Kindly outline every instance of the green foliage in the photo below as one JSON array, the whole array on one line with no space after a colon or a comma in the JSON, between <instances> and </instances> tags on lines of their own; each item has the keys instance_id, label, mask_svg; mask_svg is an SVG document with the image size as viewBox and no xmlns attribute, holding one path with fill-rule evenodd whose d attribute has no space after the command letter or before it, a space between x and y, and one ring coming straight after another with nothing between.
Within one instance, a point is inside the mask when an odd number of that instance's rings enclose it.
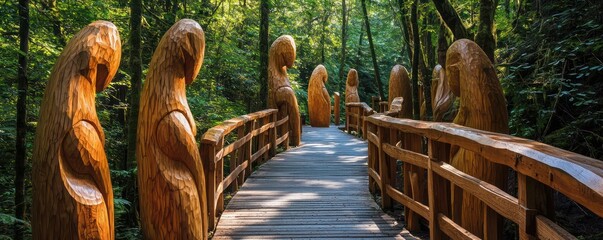
<instances>
[{"instance_id":1,"label":"green foliage","mask_svg":"<svg viewBox=\"0 0 603 240\"><path fill-rule=\"evenodd\" d=\"M511 134L539 140L568 150L603 159L603 40L602 4L596 1L578 0L560 0L536 6L530 1L521 1L521 8L512 0L508 5L500 4L495 18L498 47L496 52L501 80L509 106ZM206 37L205 61L198 77L187 89L187 98L197 126L197 139L208 129L228 119L261 109L259 98L260 85L259 72L259 1L211 1L207 6L201 1L177 1L143 0L142 39L143 77L146 73L153 51L166 30L178 19L190 18L199 22L205 31ZM58 15L54 16L38 1L31 1L31 24L29 62L28 123L27 150L30 158L39 108L50 72L63 47L61 39L67 40L84 26L95 20L103 19L113 22L119 30L122 41L122 57L120 70L108 89L97 95L97 110L106 138L105 150L109 160L115 197L116 235L118 239L141 239L137 213L136 162L126 162L127 143L126 128L130 82L129 55L129 4L126 0L99 1L57 0ZM326 87L330 94L338 91L345 100L345 79L339 79L341 44L341 1L303 0L299 1L270 1L269 42L284 34L292 35L297 44L297 59L292 69L287 70L302 113L307 115L307 90L309 78L316 65L323 64L330 74ZM14 151L15 134L17 59L19 54L17 5L14 1L5 1L0 4L0 93L0 214L0 239L12 237L12 224L19 221L12 216L14 204ZM401 18L409 15L401 15L396 0L369 0L367 5L381 80L386 90L391 67L399 63L410 69L409 55L403 38ZM377 92L359 0L348 0L347 58L344 67L345 75L351 67L357 69L360 79L359 91L361 100L368 103ZM421 34L430 33L432 46L436 46L439 24L432 1L421 1L418 7ZM478 24L479 1L451 1L470 31L475 32ZM31 203L30 161L28 161L26 181L26 210L29 214ZM412 1L403 1L407 14ZM60 23L60 33L56 33L52 26ZM21 222L28 227L30 219Z\"/></svg>"},{"instance_id":2,"label":"green foliage","mask_svg":"<svg viewBox=\"0 0 603 240\"><path fill-rule=\"evenodd\" d=\"M583 1L558 1L554 3L543 5L541 10L529 4L526 7L526 13L518 16L514 22L515 28L504 35L509 35L501 43L507 46L502 52L502 57L509 63L502 80L510 107L510 127L512 134L537 140L596 158L603 159L603 152L600 147L603 143L602 132L603 84L600 80L603 76L603 38L603 19L590 17L599 15L601 5L582 0ZM577 141L566 141L573 138Z\"/></svg>"}]
</instances>

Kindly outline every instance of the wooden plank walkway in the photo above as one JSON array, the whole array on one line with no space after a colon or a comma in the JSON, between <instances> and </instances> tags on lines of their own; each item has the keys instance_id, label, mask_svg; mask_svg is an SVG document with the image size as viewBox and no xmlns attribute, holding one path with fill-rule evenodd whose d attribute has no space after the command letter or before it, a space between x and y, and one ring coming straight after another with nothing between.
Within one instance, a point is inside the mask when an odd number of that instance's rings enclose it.
<instances>
[{"instance_id":1,"label":"wooden plank walkway","mask_svg":"<svg viewBox=\"0 0 603 240\"><path fill-rule=\"evenodd\" d=\"M319 128L303 127L302 146L279 154L266 163L249 178L230 202L219 220L213 239L336 238L346 239L353 238L378 238L382 239L397 238L413 238L405 229L390 216L383 213L368 192L367 159L367 143L342 132L333 125L329 128Z\"/></svg>"}]
</instances>

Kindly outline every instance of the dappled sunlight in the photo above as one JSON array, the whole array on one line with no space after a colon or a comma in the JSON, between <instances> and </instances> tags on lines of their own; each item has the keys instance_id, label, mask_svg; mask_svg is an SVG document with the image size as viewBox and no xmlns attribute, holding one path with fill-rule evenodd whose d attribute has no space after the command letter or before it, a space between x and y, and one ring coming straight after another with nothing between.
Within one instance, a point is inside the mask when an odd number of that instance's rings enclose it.
<instances>
[{"instance_id":1,"label":"dappled sunlight","mask_svg":"<svg viewBox=\"0 0 603 240\"><path fill-rule=\"evenodd\" d=\"M387 238L408 234L406 230L394 219L381 211L368 192L368 177L366 173L367 157L367 144L334 128L320 128L312 129L304 126L302 138L303 145L278 154L255 171L231 201L220 220L215 237L224 235L264 239L273 237L284 238L298 237L307 238L348 238L353 236L363 238L372 237Z\"/></svg>"}]
</instances>

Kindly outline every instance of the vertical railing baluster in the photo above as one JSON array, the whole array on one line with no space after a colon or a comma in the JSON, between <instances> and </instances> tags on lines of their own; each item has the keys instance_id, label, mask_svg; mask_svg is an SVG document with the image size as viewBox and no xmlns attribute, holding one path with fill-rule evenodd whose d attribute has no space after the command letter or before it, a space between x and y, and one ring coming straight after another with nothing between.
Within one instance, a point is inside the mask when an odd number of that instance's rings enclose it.
<instances>
[{"instance_id":1,"label":"vertical railing baluster","mask_svg":"<svg viewBox=\"0 0 603 240\"><path fill-rule=\"evenodd\" d=\"M216 164L216 186L218 186L223 182L224 178L224 156L223 153L218 160L219 160ZM224 189L223 189L218 193L217 197L218 197L216 204L216 213L220 213L224 211L224 199L223 195ZM216 146L216 149L223 150L224 144L224 137L226 136L222 136Z\"/></svg>"},{"instance_id":2,"label":"vertical railing baluster","mask_svg":"<svg viewBox=\"0 0 603 240\"><path fill-rule=\"evenodd\" d=\"M340 122L340 96L339 92L335 92L334 95L334 110L333 108L334 116L334 124L337 126L339 126Z\"/></svg>"},{"instance_id":3,"label":"vertical railing baluster","mask_svg":"<svg viewBox=\"0 0 603 240\"><path fill-rule=\"evenodd\" d=\"M269 159L275 156L276 154L277 147L276 143L277 137L276 125L275 125L277 120L277 116L275 113L271 113L269 116L272 126L269 131L270 151Z\"/></svg>"},{"instance_id":4,"label":"vertical railing baluster","mask_svg":"<svg viewBox=\"0 0 603 240\"><path fill-rule=\"evenodd\" d=\"M391 209L392 205L392 201L391 197L387 194L387 186L391 184L391 179L389 167L390 167L390 158L385 152L383 148L385 143L389 143L390 139L390 130L386 127L378 126L379 148L379 173L381 180L381 185L382 209L386 210Z\"/></svg>"},{"instance_id":5,"label":"vertical railing baluster","mask_svg":"<svg viewBox=\"0 0 603 240\"><path fill-rule=\"evenodd\" d=\"M208 227L211 231L215 228L216 224L216 186L216 163L215 165L216 146L211 143L202 143L201 149L202 159L207 164L204 164L204 168L206 180L207 205L208 215L209 215L208 222Z\"/></svg>"},{"instance_id":6,"label":"vertical railing baluster","mask_svg":"<svg viewBox=\"0 0 603 240\"><path fill-rule=\"evenodd\" d=\"M519 226L519 239L535 239L536 233L535 219L536 215L542 215L552 220L555 219L552 191L549 187L535 180L530 177L520 173L517 173L518 183L518 191L517 196L520 205L526 209L526 214L525 225ZM515 161L521 161L520 157Z\"/></svg>"},{"instance_id":7,"label":"vertical railing baluster","mask_svg":"<svg viewBox=\"0 0 603 240\"><path fill-rule=\"evenodd\" d=\"M346 131L349 135L350 131L349 127L350 121L350 110L351 112L350 106L346 105L345 106L345 118L346 116L345 127Z\"/></svg>"},{"instance_id":8,"label":"vertical railing baluster","mask_svg":"<svg viewBox=\"0 0 603 240\"><path fill-rule=\"evenodd\" d=\"M375 158L378 157L378 153L375 152L375 144L373 143L369 140L368 143L368 156L367 165L368 165L367 172L368 176L369 174L368 182L369 192L373 194L375 193L375 181L370 175L371 169L375 170ZM374 124L369 122L367 126L369 132L374 133L375 126Z\"/></svg>"},{"instance_id":9,"label":"vertical railing baluster","mask_svg":"<svg viewBox=\"0 0 603 240\"><path fill-rule=\"evenodd\" d=\"M439 214L442 214L446 216L450 215L449 211L450 197L449 193L450 183L444 178L438 175L432 171L432 165L435 164L449 161L449 152L450 146L446 144L429 139L428 142L428 153L429 159L427 172L428 174L428 196L429 212L430 238L435 240L448 239L448 238L440 229L438 218Z\"/></svg>"},{"instance_id":10,"label":"vertical railing baluster","mask_svg":"<svg viewBox=\"0 0 603 240\"><path fill-rule=\"evenodd\" d=\"M253 132L255 129L255 123L256 125L255 119L250 119L246 124L246 134L250 134L250 138L248 142L244 145L245 158L248 162L247 166L244 172L245 180L249 177L253 170L252 166L251 155L252 157L253 147L254 141Z\"/></svg>"}]
</instances>

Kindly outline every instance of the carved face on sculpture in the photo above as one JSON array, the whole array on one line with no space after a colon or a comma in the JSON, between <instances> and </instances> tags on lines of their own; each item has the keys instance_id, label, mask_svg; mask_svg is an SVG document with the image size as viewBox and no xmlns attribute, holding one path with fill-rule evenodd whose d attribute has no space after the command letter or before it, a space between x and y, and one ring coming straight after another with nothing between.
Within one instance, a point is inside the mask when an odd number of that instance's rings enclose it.
<instances>
[{"instance_id":1,"label":"carved face on sculpture","mask_svg":"<svg viewBox=\"0 0 603 240\"><path fill-rule=\"evenodd\" d=\"M119 34L117 28L112 23L105 21L95 21L87 26L75 35L70 42L82 42L80 46L84 46L79 53L65 52L62 54L73 54L73 61L80 66L79 73L93 84L97 92L100 92L108 86L115 75L119 67L121 56L121 44ZM96 35L91 35L92 32Z\"/></svg>"},{"instance_id":2,"label":"carved face on sculpture","mask_svg":"<svg viewBox=\"0 0 603 240\"><path fill-rule=\"evenodd\" d=\"M355 87L357 86L359 81L358 80L358 74L356 70L354 69L350 69L350 70L348 73L347 78L346 85L353 87Z\"/></svg>"},{"instance_id":3,"label":"carved face on sculpture","mask_svg":"<svg viewBox=\"0 0 603 240\"><path fill-rule=\"evenodd\" d=\"M292 67L296 58L296 46L294 40L291 36L287 35L283 35L276 39L271 46L269 56L276 56L270 59L279 67L284 66L288 68Z\"/></svg>"}]
</instances>

